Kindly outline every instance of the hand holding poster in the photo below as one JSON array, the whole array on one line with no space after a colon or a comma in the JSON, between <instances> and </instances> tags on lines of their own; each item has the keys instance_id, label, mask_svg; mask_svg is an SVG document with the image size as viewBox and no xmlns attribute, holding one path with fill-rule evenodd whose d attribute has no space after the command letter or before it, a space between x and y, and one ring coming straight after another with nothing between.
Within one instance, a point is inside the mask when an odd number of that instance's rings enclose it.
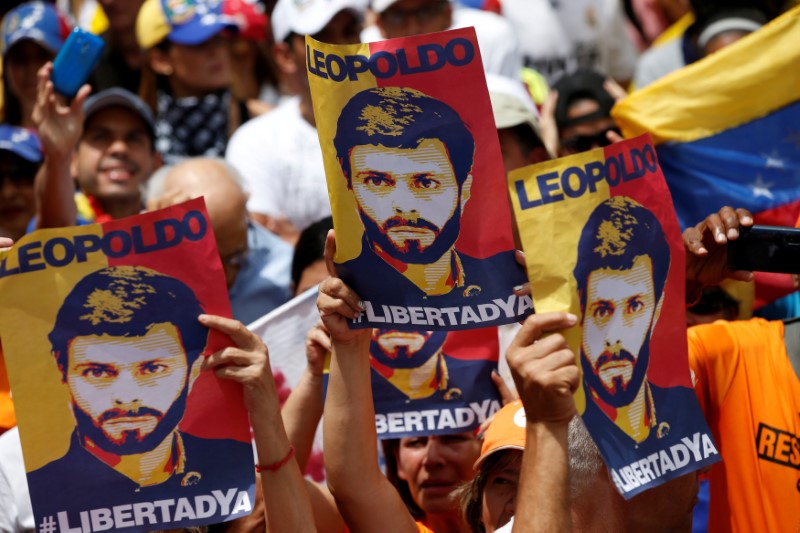
<instances>
[{"instance_id":1,"label":"hand holding poster","mask_svg":"<svg viewBox=\"0 0 800 533\"><path fill-rule=\"evenodd\" d=\"M524 271L515 262L509 207L503 184L503 166L475 34L472 28L346 47L323 44L306 38L307 64L317 126L323 153L337 239L336 265L338 274L364 301L365 313L352 324L357 328L386 327L408 330L455 330L511 323L533 312L530 298L514 296L512 289L525 281Z\"/></svg>"},{"instance_id":2,"label":"hand holding poster","mask_svg":"<svg viewBox=\"0 0 800 533\"><path fill-rule=\"evenodd\" d=\"M719 460L719 455L698 405L689 375L684 306L684 248L671 200L648 135L602 148L521 169L509 175L509 189L521 234L534 299L538 312L567 311L579 316L579 325L563 333L579 360L583 375L582 388L575 393L577 408L603 456L615 485L626 499L655 486Z\"/></svg>"},{"instance_id":3,"label":"hand holding poster","mask_svg":"<svg viewBox=\"0 0 800 533\"><path fill-rule=\"evenodd\" d=\"M49 533L67 533L109 530L142 531L221 522L249 514L254 500L253 454L240 385L199 370L204 356L228 345L228 338L201 325L196 318L203 313L231 316L220 261L201 198L163 210L102 224L40 231L24 236L13 248L0 253L0 335L12 385L36 526Z\"/></svg>"}]
</instances>

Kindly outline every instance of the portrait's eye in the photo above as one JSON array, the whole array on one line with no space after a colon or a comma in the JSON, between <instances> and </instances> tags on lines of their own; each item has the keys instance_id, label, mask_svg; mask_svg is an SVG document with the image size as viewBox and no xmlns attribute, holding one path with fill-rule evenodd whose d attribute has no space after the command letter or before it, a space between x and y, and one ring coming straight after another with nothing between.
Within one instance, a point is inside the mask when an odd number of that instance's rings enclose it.
<instances>
[{"instance_id":1,"label":"portrait's eye","mask_svg":"<svg viewBox=\"0 0 800 533\"><path fill-rule=\"evenodd\" d=\"M168 365L155 361L150 361L145 363L140 366L140 374L152 374L164 372L168 369Z\"/></svg>"},{"instance_id":2,"label":"portrait's eye","mask_svg":"<svg viewBox=\"0 0 800 533\"><path fill-rule=\"evenodd\" d=\"M627 305L627 312L630 314L636 313L640 311L644 308L644 303L640 296L634 296L628 300Z\"/></svg>"},{"instance_id":3,"label":"portrait's eye","mask_svg":"<svg viewBox=\"0 0 800 533\"><path fill-rule=\"evenodd\" d=\"M594 307L592 313L595 318L602 319L607 319L613 314L614 310L614 306L611 302L607 301L601 301L594 304Z\"/></svg>"},{"instance_id":4,"label":"portrait's eye","mask_svg":"<svg viewBox=\"0 0 800 533\"><path fill-rule=\"evenodd\" d=\"M387 187L393 185L394 181L389 176L385 174L375 173L370 173L363 177L363 183L371 187Z\"/></svg>"},{"instance_id":5,"label":"portrait's eye","mask_svg":"<svg viewBox=\"0 0 800 533\"><path fill-rule=\"evenodd\" d=\"M81 371L80 376L93 379L110 378L116 376L116 372L113 368L103 365L93 365L85 367Z\"/></svg>"},{"instance_id":6,"label":"portrait's eye","mask_svg":"<svg viewBox=\"0 0 800 533\"><path fill-rule=\"evenodd\" d=\"M414 183L415 187L423 189L438 189L442 184L437 180L425 175L419 175L414 177Z\"/></svg>"}]
</instances>

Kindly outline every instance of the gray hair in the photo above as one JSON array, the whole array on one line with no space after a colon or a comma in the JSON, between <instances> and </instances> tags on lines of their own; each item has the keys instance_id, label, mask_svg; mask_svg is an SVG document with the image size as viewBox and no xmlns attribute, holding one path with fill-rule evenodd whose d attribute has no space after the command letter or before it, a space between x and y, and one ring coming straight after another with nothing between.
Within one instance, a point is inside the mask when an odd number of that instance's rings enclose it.
<instances>
[{"instance_id":1,"label":"gray hair","mask_svg":"<svg viewBox=\"0 0 800 533\"><path fill-rule=\"evenodd\" d=\"M571 501L575 501L585 497L588 490L592 487L594 479L603 468L604 464L598 448L585 426L580 416L576 415L570 422L568 428L568 447L570 472L569 476Z\"/></svg>"},{"instance_id":2,"label":"gray hair","mask_svg":"<svg viewBox=\"0 0 800 533\"><path fill-rule=\"evenodd\" d=\"M244 192L248 192L248 188L246 183L240 172L228 161L219 157L197 157L185 159L181 162L170 165L164 165L154 172L143 187L142 196L145 201L153 198L157 198L161 196L166 192L164 185L167 176L174 170L181 165L187 162L200 160L206 163L217 164L221 166L226 172L234 183Z\"/></svg>"}]
</instances>

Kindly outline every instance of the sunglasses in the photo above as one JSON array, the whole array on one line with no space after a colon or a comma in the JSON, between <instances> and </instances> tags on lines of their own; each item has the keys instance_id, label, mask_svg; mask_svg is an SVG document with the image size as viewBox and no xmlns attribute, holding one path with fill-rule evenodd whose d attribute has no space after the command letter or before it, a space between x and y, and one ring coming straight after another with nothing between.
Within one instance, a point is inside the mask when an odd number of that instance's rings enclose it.
<instances>
[{"instance_id":1,"label":"sunglasses","mask_svg":"<svg viewBox=\"0 0 800 533\"><path fill-rule=\"evenodd\" d=\"M607 133L610 132L620 133L620 129L616 127L612 127L593 135L576 135L562 141L562 147L570 151L583 152L591 149L596 146L603 147L607 146L611 144L607 137Z\"/></svg>"}]
</instances>

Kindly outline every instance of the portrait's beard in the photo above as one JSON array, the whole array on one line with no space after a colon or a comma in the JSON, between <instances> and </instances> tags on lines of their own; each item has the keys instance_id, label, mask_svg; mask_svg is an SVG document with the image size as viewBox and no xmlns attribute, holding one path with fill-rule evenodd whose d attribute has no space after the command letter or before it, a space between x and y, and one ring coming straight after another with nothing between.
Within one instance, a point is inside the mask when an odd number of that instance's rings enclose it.
<instances>
[{"instance_id":1,"label":"portrait's beard","mask_svg":"<svg viewBox=\"0 0 800 533\"><path fill-rule=\"evenodd\" d=\"M429 337L418 351L410 353L407 346L403 345L395 345L394 350L390 353L386 351L379 343L377 339L373 338L370 345L370 353L372 357L380 363L391 368L404 369L419 368L441 349L447 337L447 332L432 332L431 337Z\"/></svg>"},{"instance_id":2,"label":"portrait's beard","mask_svg":"<svg viewBox=\"0 0 800 533\"><path fill-rule=\"evenodd\" d=\"M425 219L417 218L413 220L400 216L392 217L380 226L361 209L359 209L359 215L364 226L367 239L373 249L377 246L392 258L407 264L429 264L435 262L454 246L460 231L460 224L461 208L459 203L454 213L441 229ZM387 231L396 226L404 226L428 229L434 232L434 241L428 246L423 248L419 240L405 239L404 244L401 249L391 240Z\"/></svg>"},{"instance_id":3,"label":"portrait's beard","mask_svg":"<svg viewBox=\"0 0 800 533\"><path fill-rule=\"evenodd\" d=\"M98 420L94 420L73 401L72 406L78 431L80 437L89 439L103 451L117 455L127 455L145 453L153 450L177 427L184 414L189 387L187 383L180 395L165 413L148 407L142 407L137 410L127 409L110 409L102 413ZM102 422L121 417L128 417L144 415L148 414L157 418L156 427L149 433L143 436L138 429L125 431L118 438L113 438L105 432L102 426Z\"/></svg>"},{"instance_id":4,"label":"portrait's beard","mask_svg":"<svg viewBox=\"0 0 800 533\"><path fill-rule=\"evenodd\" d=\"M649 363L649 349L650 331L647 335L642 346L637 359L627 350L621 349L619 353L603 352L593 367L586 355L582 352L581 359L584 383L588 390L592 391L605 403L615 408L623 407L630 404L639 392L645 378ZM633 365L633 371L630 379L626 384L622 376L615 376L610 387L603 382L599 375L599 368L601 364L610 361L630 361Z\"/></svg>"}]
</instances>

